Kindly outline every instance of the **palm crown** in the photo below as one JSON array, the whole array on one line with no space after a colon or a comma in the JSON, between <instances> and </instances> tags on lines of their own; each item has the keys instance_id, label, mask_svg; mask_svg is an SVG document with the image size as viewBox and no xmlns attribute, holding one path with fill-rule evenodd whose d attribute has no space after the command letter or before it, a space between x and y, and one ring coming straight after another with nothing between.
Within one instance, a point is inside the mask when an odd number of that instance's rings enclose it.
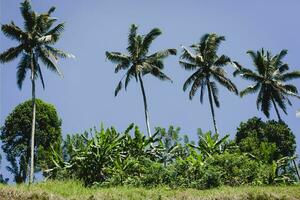
<instances>
[{"instance_id":1,"label":"palm crown","mask_svg":"<svg viewBox=\"0 0 300 200\"><path fill-rule=\"evenodd\" d=\"M128 45L127 50L129 54L128 55L117 52L106 52L106 57L111 61L117 64L115 69L115 73L119 72L119 70L127 70L127 71L121 80L116 88L115 93L115 97L122 87L122 82L125 77L125 90L128 84L132 77L135 77L136 81L138 81L138 76L142 76L150 73L156 77L162 80L171 80L168 76L163 73L162 70L164 68L163 59L171 55L176 55L176 49L169 49L157 52L150 55L147 55L149 48L151 44L154 39L161 35L161 31L157 28L152 29L146 36L137 35L137 26L133 24L130 28L128 39Z\"/></svg>"},{"instance_id":2,"label":"palm crown","mask_svg":"<svg viewBox=\"0 0 300 200\"><path fill-rule=\"evenodd\" d=\"M183 86L184 92L191 84L191 88L189 93L189 97L191 100L200 88L200 100L202 104L205 90L207 86L208 91L211 110L213 117L214 125L216 133L217 131L213 106L213 102L218 108L220 105L218 95L218 89L216 83L217 82L226 87L228 90L237 94L238 92L236 86L232 83L230 79L226 77L226 72L223 67L231 63L231 59L225 55L218 56L217 53L218 48L221 42L225 40L225 36L219 36L213 33L214 34L205 34L201 39L199 43L190 46L194 51L193 53L184 47L182 52L181 59L179 62L182 67L187 70L195 71L185 82ZM213 77L214 81L210 79Z\"/></svg>"},{"instance_id":3,"label":"palm crown","mask_svg":"<svg viewBox=\"0 0 300 200\"><path fill-rule=\"evenodd\" d=\"M144 101L145 113L148 135L151 136L148 117L147 104L145 92L143 83L142 76L149 74L151 74L161 80L167 80L171 81L171 79L165 74L162 71L164 67L163 59L164 59L170 55L176 55L176 49L168 49L156 52L150 55L148 55L149 48L154 39L161 35L161 31L157 28L152 29L149 33L144 36L136 34L138 27L133 24L130 28L128 39L128 46L127 48L128 54L123 54L119 52L106 52L106 57L117 65L115 69L115 74L121 70L127 70L125 74L119 82L115 90L115 97L123 86L122 82L125 77L125 90L129 82L133 77L140 83Z\"/></svg>"},{"instance_id":4,"label":"palm crown","mask_svg":"<svg viewBox=\"0 0 300 200\"><path fill-rule=\"evenodd\" d=\"M10 48L1 54L0 55L0 62L4 63L11 61L21 55L23 55L17 67L17 82L20 89L26 76L27 69L32 71L32 75L31 80L40 77L43 87L45 87L41 69L37 59L40 59L50 70L62 75L57 64L57 59L60 58L72 57L72 55L64 52L51 46L58 41L61 33L64 29L64 24L60 23L54 27L53 26L57 19L51 17L51 13L55 10L55 7L51 7L47 13L38 14L32 10L30 3L27 0L22 3L20 8L24 21L24 31L12 22L9 24L2 25L1 29L5 36L16 41L20 44L18 46Z\"/></svg>"},{"instance_id":5,"label":"palm crown","mask_svg":"<svg viewBox=\"0 0 300 200\"><path fill-rule=\"evenodd\" d=\"M256 82L248 87L239 93L242 98L245 95L258 92L256 104L258 109L260 108L267 117L271 116L269 112L272 103L276 111L279 121L281 121L281 117L277 108L277 104L287 115L286 106L287 102L290 106L291 103L288 97L292 96L300 98L296 86L290 84L286 84L285 82L296 78L300 78L300 71L286 72L290 69L287 63L283 63L282 59L286 56L288 50L283 50L278 54L273 56L269 51L265 52L263 48L261 51L253 52L255 51L249 51L247 52L252 59L255 71L250 70L243 67L237 63L238 69L234 74L240 74L242 78Z\"/></svg>"}]
</instances>

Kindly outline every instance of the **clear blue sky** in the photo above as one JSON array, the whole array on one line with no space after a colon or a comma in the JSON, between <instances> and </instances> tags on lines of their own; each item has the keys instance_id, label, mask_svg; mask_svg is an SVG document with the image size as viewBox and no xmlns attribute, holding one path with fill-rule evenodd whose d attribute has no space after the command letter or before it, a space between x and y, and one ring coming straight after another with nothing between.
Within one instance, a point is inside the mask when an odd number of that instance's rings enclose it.
<instances>
[{"instance_id":1,"label":"clear blue sky","mask_svg":"<svg viewBox=\"0 0 300 200\"><path fill-rule=\"evenodd\" d=\"M132 80L126 92L122 90L116 99L114 95L115 87L123 73L114 74L114 65L105 59L105 50L126 52L128 28L133 23L139 25L139 32L143 34L155 27L159 27L163 33L152 45L151 51L167 48L176 48L180 51L180 44L187 46L198 41L203 34L213 32L226 36L226 41L221 45L219 53L227 55L247 67L252 68L251 60L245 52L250 49L256 50L262 47L276 53L283 49L288 49L288 54L285 59L291 70L300 70L300 28L299 24L300 14L300 4L298 0L281 1L267 0L239 1L195 0L185 1L163 0L118 0L80 0L76 1L68 0L54 0L48 1L32 0L33 8L38 12L47 11L53 4L57 9L53 15L66 23L66 29L56 47L73 53L77 59L61 60L60 65L65 77L61 78L44 68L43 72L46 86L44 91L38 81L37 97L56 106L58 112L63 121L62 129L63 135L81 132L102 122L107 126L115 126L119 131L124 130L132 121L140 126L141 130L146 131L142 99L139 86ZM145 86L150 112L150 122L152 127L157 126L167 127L171 125L180 126L182 134L188 134L195 140L196 129L201 128L205 131L213 129L207 96L202 106L197 95L192 102L188 98L188 94L182 91L183 83L190 73L181 68L178 63L179 57L172 56L165 61L165 73L172 77L174 83L164 82L151 77L145 77ZM256 108L256 95L247 96L242 99L219 86L220 92L221 108L216 110L216 117L219 129L222 135L229 133L233 137L240 122L256 116L266 119ZM31 85L28 76L21 91L17 88L16 79L17 60L8 64L1 64L1 109L0 116L2 125L7 115L13 110L15 106L31 97ZM20 0L0 0L0 24L8 23L12 20L21 27L23 23L19 9ZM282 113L282 118L286 121L297 137L297 144L300 146L300 118L296 118L295 113L300 107L300 101L292 98L293 107L288 107L288 117ZM0 33L0 52L17 44L5 37ZM233 78L239 90L252 83L238 78ZM272 108L270 117L278 120ZM292 82L300 89L300 80ZM232 68L228 67L227 70L231 78ZM2 171L7 163L2 161ZM300 148L296 151L300 155ZM5 175L11 177L6 171Z\"/></svg>"}]
</instances>

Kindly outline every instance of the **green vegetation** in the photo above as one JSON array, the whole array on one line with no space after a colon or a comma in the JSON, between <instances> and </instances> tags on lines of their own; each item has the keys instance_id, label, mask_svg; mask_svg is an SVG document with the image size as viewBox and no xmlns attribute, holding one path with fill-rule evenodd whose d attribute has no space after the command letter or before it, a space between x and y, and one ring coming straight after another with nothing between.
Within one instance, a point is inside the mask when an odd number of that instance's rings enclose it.
<instances>
[{"instance_id":1,"label":"green vegetation","mask_svg":"<svg viewBox=\"0 0 300 200\"><path fill-rule=\"evenodd\" d=\"M29 100L17 106L9 115L6 119L4 125L1 129L1 133L0 137L2 141L2 148L7 157L7 159L10 164L7 168L14 176L14 181L17 183L21 183L26 181L28 174L28 170L30 154L31 128L32 102L33 101ZM54 151L61 154L61 149L60 145L62 140L61 127L61 121L58 117L56 110L54 106L46 103L39 99L36 99L36 109L37 111L36 120L35 149L34 147L35 161L35 171L44 170L52 167L53 164L50 158L52 151Z\"/></svg>"},{"instance_id":2,"label":"green vegetation","mask_svg":"<svg viewBox=\"0 0 300 200\"><path fill-rule=\"evenodd\" d=\"M59 39L64 27L64 22L54 26L57 20L51 16L55 8L50 8L48 12L40 14L33 11L28 0L24 0L20 7L24 22L24 31L12 22L1 26L2 32L9 38L18 42L18 46L10 48L0 54L0 63L6 63L23 55L17 67L17 83L20 89L26 77L27 70L31 72L32 98L33 99L17 106L7 118L1 132L2 148L10 164L7 168L14 176L14 181L19 185L13 186L3 185L8 182L0 173L0 199L78 199L82 200L109 199L239 199L257 200L300 199L299 174L295 160L295 137L289 127L281 118L277 105L287 114L286 104L291 104L289 97L293 96L299 98L296 86L285 82L300 77L300 71L286 72L290 69L282 60L287 53L285 49L273 57L269 51L247 51L252 59L257 72L245 68L225 55L217 56L218 47L226 38L213 33L204 35L199 42L190 46L193 51L183 48L179 63L184 69L196 71L185 81L183 88L184 92L190 86L189 98L192 99L200 88L200 101L202 104L206 87L215 131L203 132L198 128L198 142L190 141L187 135L180 135L180 129L172 126L168 129L157 127L154 134L151 133L146 95L143 80L144 75L150 74L161 80L171 80L163 71L165 57L178 54L176 49L166 49L148 55L150 45L161 33L160 29L155 28L145 35L137 35L137 25L131 25L128 37L127 55L117 52L106 52L106 58L116 64L115 73L126 70L115 90L115 97L125 84L125 90L132 78L139 82L143 98L148 137L144 135L135 124L131 124L124 132L118 132L113 126L106 129L102 126L99 130L95 128L80 134L67 135L66 139L62 141L61 130L61 121L58 117L54 106L45 103L35 97L35 81L39 78L44 89L45 85L39 60L49 69L61 75L57 64L58 58L74 57L72 55L52 47ZM231 92L238 94L238 89L228 77L224 67L230 64L237 68L233 75L239 74L242 78L253 81L255 85L248 87L239 93L241 97L247 94L258 92L257 107L269 118L272 104L278 116L278 122L273 120L265 122L255 117L241 123L237 130L234 140L230 140L228 135L221 137L217 128L214 106L220 107L217 82ZM29 187L25 185L30 167L29 183L33 183L33 172L42 170L46 181Z\"/></svg>"},{"instance_id":3,"label":"green vegetation","mask_svg":"<svg viewBox=\"0 0 300 200\"><path fill-rule=\"evenodd\" d=\"M265 156L265 151L258 151L253 155L251 151L246 151L241 141L241 148L235 144L235 141L229 141L228 135L220 139L218 134L212 134L211 132L203 133L199 131L199 140L197 143L189 141L188 136L181 137L178 128L170 127L168 131L162 128L158 128L155 134L151 137L146 137L139 131L138 127L131 124L123 133L119 133L112 127L105 130L102 126L99 131L95 128L80 135L68 136L63 146L64 155L62 156L54 152L52 159L56 167L48 170L49 178L63 180L70 179L81 180L85 186L122 186L153 187L162 186L173 188L191 188L204 189L222 186L261 185L285 183L286 184L294 184L297 179L294 168L291 167L294 158L284 154L279 157L271 157L264 160ZM271 127L280 129L283 123L274 121ZM289 138L281 138L281 144L289 143ZM247 140L249 145L256 145L257 139L255 141ZM273 131L268 133L272 135ZM240 125L243 127L244 123ZM290 132L292 138L293 134Z\"/></svg>"},{"instance_id":4,"label":"green vegetation","mask_svg":"<svg viewBox=\"0 0 300 200\"><path fill-rule=\"evenodd\" d=\"M59 40L61 34L64 29L64 22L52 27L57 20L50 15L55 11L55 7L51 7L46 13L39 14L33 11L29 1L26 0L21 3L20 11L24 20L24 31L13 22L1 26L1 29L5 36L18 42L18 46L10 48L7 50L0 54L0 62L3 63L9 62L22 55L22 57L17 67L17 84L21 90L28 69L31 73L30 79L32 84L32 106L31 139L30 171L30 182L33 183L34 165L34 151L36 116L36 99L35 82L37 78L40 78L43 88L45 88L44 80L39 62L39 59L50 70L60 75L62 75L57 64L58 58L65 58L73 56L51 46ZM26 157L27 161L30 157Z\"/></svg>"},{"instance_id":5,"label":"green vegetation","mask_svg":"<svg viewBox=\"0 0 300 200\"><path fill-rule=\"evenodd\" d=\"M258 187L254 186L240 187L222 187L215 189L206 190L184 189L180 189L176 190L164 187L153 188L149 189L145 188L121 187L101 188L87 188L82 186L79 182L69 181L60 182L56 181L48 181L46 182L32 185L32 187L28 187L27 185L7 186L0 185L0 194L3 200L8 200L12 199L17 200L72 200L141 200L145 199L162 200L180 200L184 199L189 200L245 200L243 199L252 200L294 200L300 198L300 186L274 186Z\"/></svg>"}]
</instances>

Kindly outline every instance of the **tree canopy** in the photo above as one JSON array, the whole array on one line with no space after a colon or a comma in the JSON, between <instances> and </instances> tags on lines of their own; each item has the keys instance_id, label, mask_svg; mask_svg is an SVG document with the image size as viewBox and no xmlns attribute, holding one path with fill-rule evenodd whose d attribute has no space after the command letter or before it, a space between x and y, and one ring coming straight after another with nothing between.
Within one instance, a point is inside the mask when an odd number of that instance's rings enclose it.
<instances>
[{"instance_id":1,"label":"tree canopy","mask_svg":"<svg viewBox=\"0 0 300 200\"><path fill-rule=\"evenodd\" d=\"M18 105L7 117L1 131L2 148L10 164L7 168L14 176L16 183L25 182L28 174L28 167L30 155L31 128L32 106L32 101L28 100ZM55 108L53 105L46 103L39 99L36 99L37 108L36 123L36 133L34 150L35 152L35 159L37 162L35 166L35 170L46 169L52 165L52 161L50 159L50 155L52 152L52 148L57 152L61 152L60 144L62 139L61 128L62 121L59 118Z\"/></svg>"}]
</instances>

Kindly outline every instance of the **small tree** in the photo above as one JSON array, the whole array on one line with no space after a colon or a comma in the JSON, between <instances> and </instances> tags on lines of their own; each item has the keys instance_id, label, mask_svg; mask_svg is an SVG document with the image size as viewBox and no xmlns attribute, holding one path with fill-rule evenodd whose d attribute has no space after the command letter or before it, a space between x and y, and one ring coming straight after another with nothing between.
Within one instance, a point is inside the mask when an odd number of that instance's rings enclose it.
<instances>
[{"instance_id":1,"label":"small tree","mask_svg":"<svg viewBox=\"0 0 300 200\"><path fill-rule=\"evenodd\" d=\"M17 183L21 183L26 181L28 174L28 169L31 150L30 143L31 145L31 133L32 101L30 100L17 106L9 115L6 119L4 125L1 129L2 148L7 157L10 166L7 167L10 172L14 174L14 178ZM36 107L37 111L36 120L36 133L34 150L35 154L34 158L37 163L35 165L35 171L47 169L52 166L52 163L50 157L52 147L58 154L62 151L60 146L62 137L61 132L61 121L58 117L55 107L42 101L43 100L36 99Z\"/></svg>"}]
</instances>

